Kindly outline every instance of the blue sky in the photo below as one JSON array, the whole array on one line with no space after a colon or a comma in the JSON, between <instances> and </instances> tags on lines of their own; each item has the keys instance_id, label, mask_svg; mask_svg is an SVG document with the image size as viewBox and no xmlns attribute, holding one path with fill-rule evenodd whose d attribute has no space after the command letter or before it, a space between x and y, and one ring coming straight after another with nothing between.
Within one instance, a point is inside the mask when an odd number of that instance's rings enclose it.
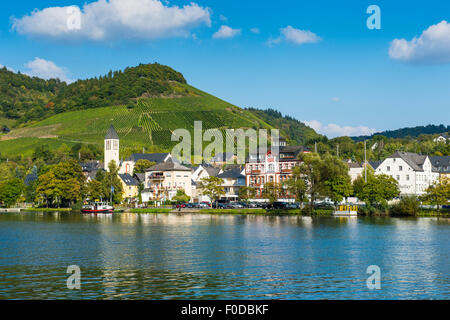
<instances>
[{"instance_id":1,"label":"blue sky","mask_svg":"<svg viewBox=\"0 0 450 320\"><path fill-rule=\"evenodd\" d=\"M157 62L168 65L183 73L190 84L241 107L274 108L308 123L320 132L329 136L354 135L409 126L432 124L449 124L450 108L450 21L450 1L405 1L401 0L375 1L352 0L342 1L323 0L307 1L201 0L183 1L133 0L68 1L2 1L0 5L0 64L17 71L44 77L56 76L70 80L87 78L141 63ZM66 30L68 15L65 8L54 8L76 5L81 9L80 30ZM369 30L365 22L369 16L366 12L368 5L378 5L381 11L381 30Z\"/></svg>"}]
</instances>

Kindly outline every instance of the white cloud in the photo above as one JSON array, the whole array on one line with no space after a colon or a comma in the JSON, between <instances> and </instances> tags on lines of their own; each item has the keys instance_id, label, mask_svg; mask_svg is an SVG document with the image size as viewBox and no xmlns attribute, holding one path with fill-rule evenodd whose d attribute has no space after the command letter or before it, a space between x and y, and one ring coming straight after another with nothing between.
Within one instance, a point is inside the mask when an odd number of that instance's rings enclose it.
<instances>
[{"instance_id":1,"label":"white cloud","mask_svg":"<svg viewBox=\"0 0 450 320\"><path fill-rule=\"evenodd\" d=\"M37 57L32 61L26 63L25 66L28 70L24 73L30 76L35 76L44 79L55 79L57 78L68 83L73 82L68 76L68 73L66 69L61 67L57 66L54 62L43 59Z\"/></svg>"},{"instance_id":2,"label":"white cloud","mask_svg":"<svg viewBox=\"0 0 450 320\"><path fill-rule=\"evenodd\" d=\"M274 39L270 38L267 43L270 46L281 43L282 41L297 45L300 45L310 43L317 43L322 39L314 33L308 30L302 30L294 28L291 26L287 26L287 27L280 29L280 36Z\"/></svg>"},{"instance_id":3,"label":"white cloud","mask_svg":"<svg viewBox=\"0 0 450 320\"><path fill-rule=\"evenodd\" d=\"M241 34L241 29L232 29L231 27L224 25L222 25L218 31L213 34L213 38L218 39L222 39L231 38Z\"/></svg>"},{"instance_id":4,"label":"white cloud","mask_svg":"<svg viewBox=\"0 0 450 320\"><path fill-rule=\"evenodd\" d=\"M35 10L30 14L19 19L13 19L13 27L19 34L63 40L78 40L109 41L125 39L151 39L176 36L189 36L189 30L200 25L211 26L210 15L210 10L193 3L181 7L164 5L160 0L100 0L83 5L82 11L75 6L65 7L51 7L40 10ZM80 21L79 28L75 27L78 25L73 21ZM80 19L76 18L76 12L80 13ZM70 8L76 8L75 12L70 12Z\"/></svg>"},{"instance_id":5,"label":"white cloud","mask_svg":"<svg viewBox=\"0 0 450 320\"><path fill-rule=\"evenodd\" d=\"M340 126L336 124L331 123L331 124L324 125L320 122L316 120L311 120L309 121L303 121L306 125L312 128L319 133L325 135L330 138L341 136L354 136L367 135L371 135L378 131L374 128L370 128L366 126L358 126L354 127L350 126Z\"/></svg>"},{"instance_id":6,"label":"white cloud","mask_svg":"<svg viewBox=\"0 0 450 320\"><path fill-rule=\"evenodd\" d=\"M439 23L431 26L424 31L422 33L419 37L415 37L409 41L405 39L395 39L391 42L389 50L389 56L393 59L408 62L437 63L443 63L450 62L450 24L444 20Z\"/></svg>"},{"instance_id":7,"label":"white cloud","mask_svg":"<svg viewBox=\"0 0 450 320\"><path fill-rule=\"evenodd\" d=\"M338 97L332 97L331 100L335 102L339 102L340 100L340 98Z\"/></svg>"},{"instance_id":8,"label":"white cloud","mask_svg":"<svg viewBox=\"0 0 450 320\"><path fill-rule=\"evenodd\" d=\"M260 29L258 28L251 28L250 31L254 34L260 34Z\"/></svg>"},{"instance_id":9,"label":"white cloud","mask_svg":"<svg viewBox=\"0 0 450 320\"><path fill-rule=\"evenodd\" d=\"M220 15L219 17L220 21L223 21L224 22L228 20L227 17L223 16L225 15Z\"/></svg>"}]
</instances>

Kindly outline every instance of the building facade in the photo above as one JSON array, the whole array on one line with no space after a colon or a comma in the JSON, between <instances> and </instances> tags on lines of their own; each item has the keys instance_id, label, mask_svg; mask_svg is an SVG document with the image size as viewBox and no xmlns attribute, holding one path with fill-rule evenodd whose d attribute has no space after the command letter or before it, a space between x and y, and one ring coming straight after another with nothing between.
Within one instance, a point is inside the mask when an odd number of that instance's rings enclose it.
<instances>
[{"instance_id":1,"label":"building facade","mask_svg":"<svg viewBox=\"0 0 450 320\"><path fill-rule=\"evenodd\" d=\"M439 175L433 168L429 157L425 155L421 155L413 153L397 151L392 155L383 160L375 170L375 174L385 174L390 176L397 180L401 194L402 195L416 195L418 196L424 194L429 186L438 179Z\"/></svg>"},{"instance_id":2,"label":"building facade","mask_svg":"<svg viewBox=\"0 0 450 320\"><path fill-rule=\"evenodd\" d=\"M143 202L147 202L150 200L162 200L160 201L170 200L175 196L178 190L184 190L189 197L192 197L192 173L191 169L174 162L170 161L158 164L146 170L145 175L145 188L142 194L143 198Z\"/></svg>"},{"instance_id":3,"label":"building facade","mask_svg":"<svg viewBox=\"0 0 450 320\"><path fill-rule=\"evenodd\" d=\"M111 125L105 137L104 142L104 170L109 171L109 165L111 161L115 162L117 166L120 166L119 155L119 151L120 147L119 142L119 137L113 125Z\"/></svg>"},{"instance_id":4,"label":"building facade","mask_svg":"<svg viewBox=\"0 0 450 320\"><path fill-rule=\"evenodd\" d=\"M269 182L278 183L282 183L289 179L292 174L292 169L299 164L298 155L301 153L309 152L307 149L301 146L284 146L279 148L279 153L275 154L270 150L265 154L250 154L246 162L245 167L246 185L256 189L256 197L261 198L264 185Z\"/></svg>"},{"instance_id":5,"label":"building facade","mask_svg":"<svg viewBox=\"0 0 450 320\"><path fill-rule=\"evenodd\" d=\"M217 177L223 180L223 184L221 185L225 193L221 198L222 199L230 201L237 201L239 197L239 190L241 187L246 185L246 178L244 174L245 172L243 168L239 167L233 167L228 169L217 175Z\"/></svg>"}]
</instances>

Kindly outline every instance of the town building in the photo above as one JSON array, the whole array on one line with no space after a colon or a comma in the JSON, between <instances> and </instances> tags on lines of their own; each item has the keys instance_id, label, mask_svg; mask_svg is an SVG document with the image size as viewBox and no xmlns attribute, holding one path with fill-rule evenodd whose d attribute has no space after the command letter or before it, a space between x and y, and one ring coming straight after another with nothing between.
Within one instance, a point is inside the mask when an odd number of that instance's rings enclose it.
<instances>
[{"instance_id":1,"label":"town building","mask_svg":"<svg viewBox=\"0 0 450 320\"><path fill-rule=\"evenodd\" d=\"M445 177L449 177L450 179L450 156L429 156L433 169L433 171L438 173L440 177L444 176Z\"/></svg>"},{"instance_id":2,"label":"town building","mask_svg":"<svg viewBox=\"0 0 450 320\"><path fill-rule=\"evenodd\" d=\"M444 142L444 143L448 141L450 141L450 136L446 133L442 133L444 134L441 134L437 137L432 140L435 142Z\"/></svg>"},{"instance_id":3,"label":"town building","mask_svg":"<svg viewBox=\"0 0 450 320\"><path fill-rule=\"evenodd\" d=\"M81 162L80 165L87 182L94 180L99 170L104 171L104 165L101 161L95 160L91 160L89 161Z\"/></svg>"},{"instance_id":4,"label":"town building","mask_svg":"<svg viewBox=\"0 0 450 320\"><path fill-rule=\"evenodd\" d=\"M143 192L141 192L143 202L146 202L154 200L162 200L160 201L170 200L175 196L178 190L184 190L186 194L190 197L192 196L192 172L190 168L171 161L167 161L153 166L146 170L145 175L145 183Z\"/></svg>"},{"instance_id":5,"label":"town building","mask_svg":"<svg viewBox=\"0 0 450 320\"><path fill-rule=\"evenodd\" d=\"M225 193L221 198L221 199L230 201L234 201L238 200L239 196L239 189L246 185L245 169L239 166L235 166L227 169L216 176L224 181L221 185Z\"/></svg>"},{"instance_id":6,"label":"town building","mask_svg":"<svg viewBox=\"0 0 450 320\"><path fill-rule=\"evenodd\" d=\"M118 172L126 174L131 174L131 176L134 172L134 168L136 164L139 160L147 160L156 164L166 162L172 159L172 157L170 153L154 153L150 154L140 153L134 153L129 157L125 159L121 165L120 171Z\"/></svg>"},{"instance_id":7,"label":"town building","mask_svg":"<svg viewBox=\"0 0 450 320\"><path fill-rule=\"evenodd\" d=\"M204 163L192 169L192 196L193 202L211 202L211 199L207 196L202 194L200 189L198 187L202 179L207 178L213 176L217 177L217 176L224 171L220 167L213 166L207 163Z\"/></svg>"},{"instance_id":8,"label":"town building","mask_svg":"<svg viewBox=\"0 0 450 320\"><path fill-rule=\"evenodd\" d=\"M438 179L439 175L433 168L430 159L427 155L421 155L414 153L397 151L392 155L383 160L379 166L375 169L375 174L385 174L391 176L398 181L399 188L402 195L421 195L425 193L427 188L435 181Z\"/></svg>"},{"instance_id":9,"label":"town building","mask_svg":"<svg viewBox=\"0 0 450 320\"><path fill-rule=\"evenodd\" d=\"M261 198L263 188L266 182L282 183L289 179L292 174L292 169L300 163L298 156L299 154L309 152L309 150L302 146L284 146L279 148L278 154L274 154L271 149L266 154L256 153L250 153L245 165L246 185L256 188L256 197Z\"/></svg>"},{"instance_id":10,"label":"town building","mask_svg":"<svg viewBox=\"0 0 450 320\"><path fill-rule=\"evenodd\" d=\"M348 167L349 169L349 175L351 178L351 182L355 181L358 177L362 176L362 175L364 168L364 163L354 162L350 159L344 161Z\"/></svg>"},{"instance_id":11,"label":"town building","mask_svg":"<svg viewBox=\"0 0 450 320\"><path fill-rule=\"evenodd\" d=\"M105 137L104 142L104 170L109 171L109 165L111 161L114 161L117 166L120 166L119 155L119 137L113 125L111 125Z\"/></svg>"},{"instance_id":12,"label":"town building","mask_svg":"<svg viewBox=\"0 0 450 320\"><path fill-rule=\"evenodd\" d=\"M138 196L139 181L129 174L118 174L118 176L121 182L123 191L122 194L123 199L127 201L129 203L136 201Z\"/></svg>"}]
</instances>

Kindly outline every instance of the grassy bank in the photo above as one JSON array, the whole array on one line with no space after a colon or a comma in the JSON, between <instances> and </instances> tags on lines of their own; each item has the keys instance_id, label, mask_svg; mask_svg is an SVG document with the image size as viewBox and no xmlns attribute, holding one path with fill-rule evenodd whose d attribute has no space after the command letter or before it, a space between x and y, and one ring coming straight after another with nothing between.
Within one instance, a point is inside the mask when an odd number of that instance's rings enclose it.
<instances>
[{"instance_id":1,"label":"grassy bank","mask_svg":"<svg viewBox=\"0 0 450 320\"><path fill-rule=\"evenodd\" d=\"M164 213L166 214L173 210L174 209L162 208L148 208L144 209L131 209L126 211L126 212L133 213Z\"/></svg>"},{"instance_id":2,"label":"grassy bank","mask_svg":"<svg viewBox=\"0 0 450 320\"><path fill-rule=\"evenodd\" d=\"M68 212L72 211L72 208L24 208L26 209L22 209L22 211L26 211L41 212L59 212L63 211L64 212Z\"/></svg>"}]
</instances>

